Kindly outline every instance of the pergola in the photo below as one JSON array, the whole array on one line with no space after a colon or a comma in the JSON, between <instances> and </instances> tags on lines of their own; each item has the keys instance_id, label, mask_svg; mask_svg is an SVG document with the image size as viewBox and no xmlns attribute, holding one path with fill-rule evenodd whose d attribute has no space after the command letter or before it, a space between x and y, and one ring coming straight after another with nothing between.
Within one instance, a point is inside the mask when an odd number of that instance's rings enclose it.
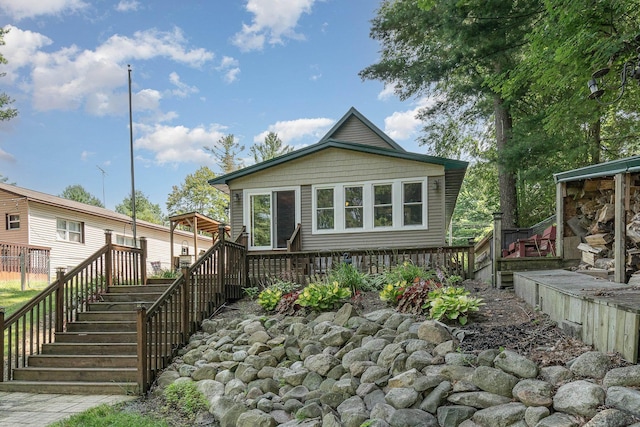
<instances>
[{"instance_id":1,"label":"pergola","mask_svg":"<svg viewBox=\"0 0 640 427\"><path fill-rule=\"evenodd\" d=\"M174 261L174 230L179 226L188 227L193 233L193 243L196 260L198 253L198 236L199 232L205 232L211 234L213 242L219 237L219 228L222 226L227 234L229 233L230 227L205 215L195 212L191 212L169 217L170 225L170 236L171 260Z\"/></svg>"}]
</instances>

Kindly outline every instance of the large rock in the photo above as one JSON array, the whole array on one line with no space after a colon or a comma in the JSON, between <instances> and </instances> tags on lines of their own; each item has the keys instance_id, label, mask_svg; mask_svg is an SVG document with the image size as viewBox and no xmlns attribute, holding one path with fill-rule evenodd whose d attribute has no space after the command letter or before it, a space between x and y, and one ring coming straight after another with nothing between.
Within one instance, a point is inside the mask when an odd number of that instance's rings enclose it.
<instances>
[{"instance_id":1,"label":"large rock","mask_svg":"<svg viewBox=\"0 0 640 427\"><path fill-rule=\"evenodd\" d=\"M603 382L603 386L608 387L615 386L636 387L640 387L640 365L631 365L633 366L622 367L609 370L604 377Z\"/></svg>"},{"instance_id":2,"label":"large rock","mask_svg":"<svg viewBox=\"0 0 640 427\"><path fill-rule=\"evenodd\" d=\"M516 376L520 378L535 378L538 373L538 366L532 361L523 356L509 350L505 350L496 356L494 360L494 367L498 368L508 373Z\"/></svg>"},{"instance_id":3,"label":"large rock","mask_svg":"<svg viewBox=\"0 0 640 427\"><path fill-rule=\"evenodd\" d=\"M480 366L474 370L472 378L472 383L482 390L495 394L507 397L512 397L512 391L514 387L518 382L518 378L505 372L500 369L493 368L486 366Z\"/></svg>"},{"instance_id":4,"label":"large rock","mask_svg":"<svg viewBox=\"0 0 640 427\"><path fill-rule=\"evenodd\" d=\"M599 385L583 380L579 380L565 384L558 389L553 399L553 406L556 411L579 416L592 417L596 414L598 407L605 403L605 391Z\"/></svg>"},{"instance_id":5,"label":"large rock","mask_svg":"<svg viewBox=\"0 0 640 427\"><path fill-rule=\"evenodd\" d=\"M397 409L391 416L388 422L391 427L438 427L438 422L436 417L426 412L415 409Z\"/></svg>"},{"instance_id":6,"label":"large rock","mask_svg":"<svg viewBox=\"0 0 640 427\"><path fill-rule=\"evenodd\" d=\"M599 412L583 426L586 427L626 427L632 425L636 420L629 412L617 409L605 409Z\"/></svg>"},{"instance_id":7,"label":"large rock","mask_svg":"<svg viewBox=\"0 0 640 427\"><path fill-rule=\"evenodd\" d=\"M518 422L523 420L526 410L526 406L521 403L513 402L480 410L474 413L472 417L473 422L483 427L506 427L511 426Z\"/></svg>"},{"instance_id":8,"label":"large rock","mask_svg":"<svg viewBox=\"0 0 640 427\"><path fill-rule=\"evenodd\" d=\"M250 410L239 415L236 422L236 427L276 427L276 422L272 416L257 409L253 409L255 410Z\"/></svg>"},{"instance_id":9,"label":"large rock","mask_svg":"<svg viewBox=\"0 0 640 427\"><path fill-rule=\"evenodd\" d=\"M477 410L477 409L471 407L465 406L457 406L443 406L438 408L437 413L437 419L440 426L457 426L467 419L470 419Z\"/></svg>"},{"instance_id":10,"label":"large rock","mask_svg":"<svg viewBox=\"0 0 640 427\"><path fill-rule=\"evenodd\" d=\"M525 379L516 384L513 389L513 397L515 398L527 406L537 406L550 407L553 403L553 387L551 384L544 381L529 379Z\"/></svg>"},{"instance_id":11,"label":"large rock","mask_svg":"<svg viewBox=\"0 0 640 427\"><path fill-rule=\"evenodd\" d=\"M601 379L605 376L611 365L611 361L608 355L604 353L596 351L592 351L584 353L576 358L571 365L570 369L575 376L588 378Z\"/></svg>"},{"instance_id":12,"label":"large rock","mask_svg":"<svg viewBox=\"0 0 640 427\"><path fill-rule=\"evenodd\" d=\"M428 320L419 325L418 332L418 338L432 344L437 345L443 343L452 339L452 337L445 325L439 322L432 320Z\"/></svg>"},{"instance_id":13,"label":"large rock","mask_svg":"<svg viewBox=\"0 0 640 427\"><path fill-rule=\"evenodd\" d=\"M321 353L322 354L313 355L304 360L304 364L305 368L309 370L317 373L325 377L334 367L339 365L340 361L333 356L327 354Z\"/></svg>"},{"instance_id":14,"label":"large rock","mask_svg":"<svg viewBox=\"0 0 640 427\"><path fill-rule=\"evenodd\" d=\"M397 409L402 409L411 407L417 400L419 395L417 391L412 388L391 388L387 393L385 397L387 403Z\"/></svg>"},{"instance_id":15,"label":"large rock","mask_svg":"<svg viewBox=\"0 0 640 427\"><path fill-rule=\"evenodd\" d=\"M505 404L511 401L511 398L487 392L464 392L462 393L455 393L448 396L447 401L457 405L469 406L480 409L488 408L494 406Z\"/></svg>"},{"instance_id":16,"label":"large rock","mask_svg":"<svg viewBox=\"0 0 640 427\"><path fill-rule=\"evenodd\" d=\"M626 411L636 416L640 417L640 391L625 387L613 386L607 389L606 404L609 406Z\"/></svg>"}]
</instances>

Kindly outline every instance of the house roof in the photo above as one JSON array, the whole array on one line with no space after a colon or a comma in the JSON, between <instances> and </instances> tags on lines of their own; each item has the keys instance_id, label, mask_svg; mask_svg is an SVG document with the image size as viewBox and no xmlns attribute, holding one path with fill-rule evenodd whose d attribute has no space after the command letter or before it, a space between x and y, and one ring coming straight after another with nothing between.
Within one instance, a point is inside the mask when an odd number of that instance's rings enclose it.
<instances>
[{"instance_id":1,"label":"house roof","mask_svg":"<svg viewBox=\"0 0 640 427\"><path fill-rule=\"evenodd\" d=\"M10 193L19 198L25 198L26 200L61 208L71 211L95 216L107 219L129 223L132 223L132 217L112 211L108 209L95 206L63 198L20 187L4 183L0 183L0 190ZM143 225L148 228L169 232L169 228L165 226L137 219L135 224Z\"/></svg>"},{"instance_id":2,"label":"house roof","mask_svg":"<svg viewBox=\"0 0 640 427\"><path fill-rule=\"evenodd\" d=\"M555 174L554 177L556 183L580 180L597 178L605 176L612 176L619 173L634 172L640 172L640 155L630 157L597 164Z\"/></svg>"}]
</instances>

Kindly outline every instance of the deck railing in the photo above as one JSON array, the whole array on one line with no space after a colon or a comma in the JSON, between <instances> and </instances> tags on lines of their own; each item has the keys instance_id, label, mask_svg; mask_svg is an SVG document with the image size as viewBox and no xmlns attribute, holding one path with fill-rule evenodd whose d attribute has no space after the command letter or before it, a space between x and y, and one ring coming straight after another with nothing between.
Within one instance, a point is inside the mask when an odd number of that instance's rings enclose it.
<instances>
[{"instance_id":1,"label":"deck railing","mask_svg":"<svg viewBox=\"0 0 640 427\"><path fill-rule=\"evenodd\" d=\"M0 340L0 352L3 356L3 362L0 366L0 381L13 380L13 369L27 367L29 355L41 354L44 344L55 342L55 333L65 331L68 323L76 320L78 314L85 311L89 302L93 301L111 285L132 285L145 283L146 277L145 263L146 253L146 240L141 238L141 248L134 248L112 244L110 231L105 231L106 244L82 263L67 273L62 269L57 270L57 279L21 308L6 319L4 317L4 310L0 308L0 330L3 334Z\"/></svg>"},{"instance_id":2,"label":"deck railing","mask_svg":"<svg viewBox=\"0 0 640 427\"><path fill-rule=\"evenodd\" d=\"M277 252L254 254L248 253L248 262L249 286L267 283L275 278L290 280L302 284L307 283L315 278L324 276L333 268L338 266L340 262L348 262L355 266L359 271L370 274L377 274L382 273L395 266L407 262L430 269L439 268L445 270L447 274L460 276L464 279L473 278L474 250L473 245L467 246L457 246L418 248L390 249L375 249L340 251Z\"/></svg>"},{"instance_id":3,"label":"deck railing","mask_svg":"<svg viewBox=\"0 0 640 427\"><path fill-rule=\"evenodd\" d=\"M178 349L187 344L189 337L199 328L202 321L210 316L229 298L240 298L242 288L246 280L246 252L244 246L233 242L225 241L223 234L218 241L192 265L182 268L182 273L164 293L157 302L147 309L143 306L138 307L137 323L138 349L138 382L141 394L149 389L159 372L168 366Z\"/></svg>"},{"instance_id":4,"label":"deck railing","mask_svg":"<svg viewBox=\"0 0 640 427\"><path fill-rule=\"evenodd\" d=\"M0 242L0 277L5 280L22 279L23 285L27 276L40 277L44 279L48 278L49 272L50 248L46 247L30 245L25 245L8 242Z\"/></svg>"}]
</instances>

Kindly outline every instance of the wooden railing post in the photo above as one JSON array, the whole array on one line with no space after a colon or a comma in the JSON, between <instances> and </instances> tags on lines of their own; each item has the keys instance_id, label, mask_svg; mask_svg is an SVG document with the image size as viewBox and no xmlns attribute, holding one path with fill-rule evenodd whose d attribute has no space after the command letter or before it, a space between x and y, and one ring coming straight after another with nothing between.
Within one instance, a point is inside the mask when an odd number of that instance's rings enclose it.
<instances>
[{"instance_id":1,"label":"wooden railing post","mask_svg":"<svg viewBox=\"0 0 640 427\"><path fill-rule=\"evenodd\" d=\"M107 289L113 285L113 271L112 248L112 231L107 229L105 232L105 245L107 246L107 250L105 256L105 278Z\"/></svg>"},{"instance_id":2,"label":"wooden railing post","mask_svg":"<svg viewBox=\"0 0 640 427\"><path fill-rule=\"evenodd\" d=\"M144 236L140 238L141 254L141 284L146 286L147 282L147 271L146 267L147 261L147 240Z\"/></svg>"},{"instance_id":3,"label":"wooden railing post","mask_svg":"<svg viewBox=\"0 0 640 427\"><path fill-rule=\"evenodd\" d=\"M56 270L56 281L57 285L55 293L55 333L63 332L64 318L64 285L65 267L58 267Z\"/></svg>"},{"instance_id":4,"label":"wooden railing post","mask_svg":"<svg viewBox=\"0 0 640 427\"><path fill-rule=\"evenodd\" d=\"M137 380L139 387L140 394L144 395L147 390L147 336L146 307L140 303L137 307Z\"/></svg>"},{"instance_id":5,"label":"wooden railing post","mask_svg":"<svg viewBox=\"0 0 640 427\"><path fill-rule=\"evenodd\" d=\"M219 230L222 229L222 232L219 232L220 239L219 262L218 273L219 271L219 289L222 295L222 301L218 301L218 304L223 304L227 297L226 282L225 278L227 261L226 257L225 238L225 230L226 224L222 223L219 226Z\"/></svg>"},{"instance_id":6,"label":"wooden railing post","mask_svg":"<svg viewBox=\"0 0 640 427\"><path fill-rule=\"evenodd\" d=\"M492 252L492 286L497 287L498 280L497 276L498 272L498 265L499 261L502 257L502 212L493 213L494 224Z\"/></svg>"},{"instance_id":7,"label":"wooden railing post","mask_svg":"<svg viewBox=\"0 0 640 427\"><path fill-rule=\"evenodd\" d=\"M472 237L468 239L469 250L468 263L468 268L467 279L474 279L475 265L475 239Z\"/></svg>"},{"instance_id":8,"label":"wooden railing post","mask_svg":"<svg viewBox=\"0 0 640 427\"><path fill-rule=\"evenodd\" d=\"M5 365L4 361L4 326L5 308L0 306L0 332L2 335L0 338L0 352L3 356L3 358L0 364L0 382L4 382L4 365ZM7 366L9 366L12 362L8 361Z\"/></svg>"},{"instance_id":9,"label":"wooden railing post","mask_svg":"<svg viewBox=\"0 0 640 427\"><path fill-rule=\"evenodd\" d=\"M182 267L182 273L184 280L181 305L182 325L183 342L186 343L190 335L191 313L191 281L190 272L188 267Z\"/></svg>"}]
</instances>

